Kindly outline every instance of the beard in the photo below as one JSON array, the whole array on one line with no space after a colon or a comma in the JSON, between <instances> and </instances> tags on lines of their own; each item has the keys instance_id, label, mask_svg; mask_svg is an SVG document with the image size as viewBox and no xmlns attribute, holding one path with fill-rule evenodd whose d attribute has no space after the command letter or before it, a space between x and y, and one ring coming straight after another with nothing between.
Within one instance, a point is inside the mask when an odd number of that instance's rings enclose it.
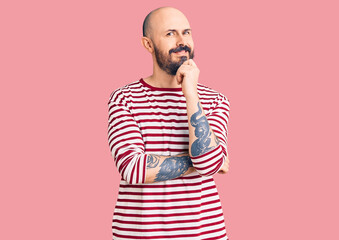
<instances>
[{"instance_id":1,"label":"beard","mask_svg":"<svg viewBox=\"0 0 339 240\"><path fill-rule=\"evenodd\" d=\"M182 50L185 50L189 52L189 58L192 59L194 58L194 51L190 51L192 49L187 46L179 46L178 48L172 49L169 51L168 55L165 54L160 51L154 44L154 48L156 60L159 67L164 71L170 75L176 75L178 69L187 59L188 61L187 56L180 56L178 61L172 61L172 53L178 52Z\"/></svg>"}]
</instances>

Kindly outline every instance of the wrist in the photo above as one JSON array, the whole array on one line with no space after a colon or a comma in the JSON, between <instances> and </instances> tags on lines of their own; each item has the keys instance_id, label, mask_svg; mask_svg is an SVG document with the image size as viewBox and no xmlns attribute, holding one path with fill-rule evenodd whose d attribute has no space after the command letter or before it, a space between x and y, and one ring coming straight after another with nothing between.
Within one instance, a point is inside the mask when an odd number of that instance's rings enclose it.
<instances>
[{"instance_id":1,"label":"wrist","mask_svg":"<svg viewBox=\"0 0 339 240\"><path fill-rule=\"evenodd\" d=\"M186 99L186 101L192 101L199 100L198 93L193 91L194 92L186 92L184 95Z\"/></svg>"}]
</instances>

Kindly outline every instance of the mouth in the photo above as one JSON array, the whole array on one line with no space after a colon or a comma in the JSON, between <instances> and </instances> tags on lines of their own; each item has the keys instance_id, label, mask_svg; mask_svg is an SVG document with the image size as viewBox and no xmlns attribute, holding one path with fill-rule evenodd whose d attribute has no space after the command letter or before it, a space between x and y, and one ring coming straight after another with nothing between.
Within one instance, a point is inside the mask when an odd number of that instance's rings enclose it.
<instances>
[{"instance_id":1,"label":"mouth","mask_svg":"<svg viewBox=\"0 0 339 240\"><path fill-rule=\"evenodd\" d=\"M187 51L183 50L181 51L177 52L173 52L177 55L186 55Z\"/></svg>"}]
</instances>

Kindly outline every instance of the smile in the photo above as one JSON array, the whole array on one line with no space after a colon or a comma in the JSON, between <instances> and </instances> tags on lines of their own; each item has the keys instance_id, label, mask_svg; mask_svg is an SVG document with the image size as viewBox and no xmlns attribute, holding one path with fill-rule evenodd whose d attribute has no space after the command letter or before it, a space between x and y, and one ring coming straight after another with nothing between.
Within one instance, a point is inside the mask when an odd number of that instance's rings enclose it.
<instances>
[{"instance_id":1,"label":"smile","mask_svg":"<svg viewBox=\"0 0 339 240\"><path fill-rule=\"evenodd\" d=\"M184 50L183 50L179 52L174 53L177 55L186 55L186 51Z\"/></svg>"}]
</instances>

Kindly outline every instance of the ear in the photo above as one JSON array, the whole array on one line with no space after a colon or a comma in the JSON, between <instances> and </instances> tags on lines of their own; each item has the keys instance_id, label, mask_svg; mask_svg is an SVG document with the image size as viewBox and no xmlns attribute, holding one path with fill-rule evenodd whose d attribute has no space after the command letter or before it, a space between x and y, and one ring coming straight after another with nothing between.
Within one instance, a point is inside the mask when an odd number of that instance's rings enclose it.
<instances>
[{"instance_id":1,"label":"ear","mask_svg":"<svg viewBox=\"0 0 339 240\"><path fill-rule=\"evenodd\" d=\"M141 39L141 44L145 47L148 52L153 53L154 51L154 50L152 42L150 38L146 37L143 36Z\"/></svg>"}]
</instances>

